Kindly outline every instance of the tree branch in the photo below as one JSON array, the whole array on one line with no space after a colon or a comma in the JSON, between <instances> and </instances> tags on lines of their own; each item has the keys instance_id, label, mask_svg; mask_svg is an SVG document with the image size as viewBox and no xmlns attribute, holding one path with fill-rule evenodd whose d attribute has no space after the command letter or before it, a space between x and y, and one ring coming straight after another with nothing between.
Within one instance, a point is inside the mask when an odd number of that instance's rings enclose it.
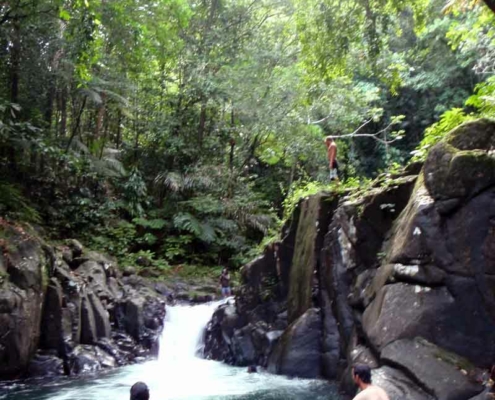
<instances>
[{"instance_id":1,"label":"tree branch","mask_svg":"<svg viewBox=\"0 0 495 400\"><path fill-rule=\"evenodd\" d=\"M392 143L398 140L400 140L400 136L389 140L380 138L379 135L388 131L390 127L394 126L394 122L389 123L386 127L377 132L373 133L359 133L359 131L367 125L372 122L373 118L366 121L352 133L341 135L335 137L339 139L345 138L364 137L369 137L383 144L387 145Z\"/></svg>"}]
</instances>

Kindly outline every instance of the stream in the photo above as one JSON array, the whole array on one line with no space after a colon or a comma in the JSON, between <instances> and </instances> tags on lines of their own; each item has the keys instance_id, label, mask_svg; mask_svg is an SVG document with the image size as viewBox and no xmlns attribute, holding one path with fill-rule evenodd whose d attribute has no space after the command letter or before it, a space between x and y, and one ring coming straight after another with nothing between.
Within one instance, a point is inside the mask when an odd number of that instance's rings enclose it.
<instances>
[{"instance_id":1,"label":"stream","mask_svg":"<svg viewBox=\"0 0 495 400\"><path fill-rule=\"evenodd\" d=\"M22 382L13 382L0 387L0 400L128 400L130 386L137 381L144 381L150 388L151 400L190 400L224 399L289 400L293 399L322 400L338 400L337 389L326 381L314 380L292 379L263 372L248 374L245 367L234 367L215 361L202 359L197 356L201 352L203 331L219 302L194 306L168 306L165 327L160 340L160 353L158 359L117 369L94 376L75 378L66 378L44 383Z\"/></svg>"}]
</instances>

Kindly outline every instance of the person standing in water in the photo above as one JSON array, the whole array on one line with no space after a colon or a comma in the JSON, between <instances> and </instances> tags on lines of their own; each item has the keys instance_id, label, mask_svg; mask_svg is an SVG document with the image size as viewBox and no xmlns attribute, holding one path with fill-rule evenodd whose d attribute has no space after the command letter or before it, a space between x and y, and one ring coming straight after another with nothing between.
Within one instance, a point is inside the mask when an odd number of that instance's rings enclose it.
<instances>
[{"instance_id":1,"label":"person standing in water","mask_svg":"<svg viewBox=\"0 0 495 400\"><path fill-rule=\"evenodd\" d=\"M390 400L388 396L384 390L378 386L372 385L371 380L371 370L369 366L365 365L354 365L352 369L352 375L354 382L359 386L360 392L352 400Z\"/></svg>"},{"instance_id":2,"label":"person standing in water","mask_svg":"<svg viewBox=\"0 0 495 400\"><path fill-rule=\"evenodd\" d=\"M219 282L220 280L222 298L223 297L224 298L231 296L230 275L227 268L224 268L220 277Z\"/></svg>"},{"instance_id":3,"label":"person standing in water","mask_svg":"<svg viewBox=\"0 0 495 400\"><path fill-rule=\"evenodd\" d=\"M339 180L338 175L337 149L337 146L332 136L327 136L325 139L325 144L327 148L327 155L329 163L330 175L330 181L336 180L337 181Z\"/></svg>"}]
</instances>

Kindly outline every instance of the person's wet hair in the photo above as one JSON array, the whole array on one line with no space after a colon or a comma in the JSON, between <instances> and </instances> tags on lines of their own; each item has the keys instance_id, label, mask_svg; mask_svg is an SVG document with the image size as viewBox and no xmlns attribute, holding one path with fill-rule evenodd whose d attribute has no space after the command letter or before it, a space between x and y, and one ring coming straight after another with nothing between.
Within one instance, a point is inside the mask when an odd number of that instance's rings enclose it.
<instances>
[{"instance_id":1,"label":"person's wet hair","mask_svg":"<svg viewBox=\"0 0 495 400\"><path fill-rule=\"evenodd\" d=\"M143 382L137 382L131 387L130 394L130 400L149 400L149 390L147 385Z\"/></svg>"},{"instance_id":2,"label":"person's wet hair","mask_svg":"<svg viewBox=\"0 0 495 400\"><path fill-rule=\"evenodd\" d=\"M369 366L360 364L358 364L353 366L353 373L354 375L359 377L363 383L370 384L371 384L371 370Z\"/></svg>"}]
</instances>

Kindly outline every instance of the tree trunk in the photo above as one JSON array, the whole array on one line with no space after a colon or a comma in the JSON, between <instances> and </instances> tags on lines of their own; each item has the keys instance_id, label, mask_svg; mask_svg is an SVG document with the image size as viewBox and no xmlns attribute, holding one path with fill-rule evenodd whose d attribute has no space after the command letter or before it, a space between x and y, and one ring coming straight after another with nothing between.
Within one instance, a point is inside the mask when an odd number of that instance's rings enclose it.
<instances>
[{"instance_id":1,"label":"tree trunk","mask_svg":"<svg viewBox=\"0 0 495 400\"><path fill-rule=\"evenodd\" d=\"M107 143L108 139L108 130L110 122L111 115L109 112L107 115L107 118L105 118L103 135L101 145L99 159L101 160L103 156L105 147Z\"/></svg>"},{"instance_id":2,"label":"tree trunk","mask_svg":"<svg viewBox=\"0 0 495 400\"><path fill-rule=\"evenodd\" d=\"M81 120L82 115L86 104L87 98L88 97L84 97L84 99L80 108L76 121L66 148L66 154L70 148L71 144L77 133Z\"/></svg>"},{"instance_id":3,"label":"tree trunk","mask_svg":"<svg viewBox=\"0 0 495 400\"><path fill-rule=\"evenodd\" d=\"M60 105L60 113L61 111L60 124L59 133L61 137L65 137L66 135L67 121L67 97L68 93L67 88L63 87L61 94Z\"/></svg>"},{"instance_id":4,"label":"tree trunk","mask_svg":"<svg viewBox=\"0 0 495 400\"><path fill-rule=\"evenodd\" d=\"M21 50L21 40L20 23L18 19L14 19L13 24L13 34L12 38L11 59L10 82L11 95L10 99L12 103L18 103L19 97L20 64Z\"/></svg>"},{"instance_id":5,"label":"tree trunk","mask_svg":"<svg viewBox=\"0 0 495 400\"><path fill-rule=\"evenodd\" d=\"M51 63L51 68L49 80L49 84L47 100L46 107L44 115L45 121L49 129L52 127L52 122L54 103L56 97L57 91L57 83L56 74L58 70L60 60L63 55L63 50L59 49L55 54Z\"/></svg>"},{"instance_id":6,"label":"tree trunk","mask_svg":"<svg viewBox=\"0 0 495 400\"><path fill-rule=\"evenodd\" d=\"M234 163L234 154L235 146L236 142L232 136L229 143L230 145L229 164L229 168L232 174L233 171ZM235 118L234 109L232 106L231 115L231 133L233 133L235 125Z\"/></svg>"},{"instance_id":7,"label":"tree trunk","mask_svg":"<svg viewBox=\"0 0 495 400\"><path fill-rule=\"evenodd\" d=\"M140 131L140 126L139 119L140 117L138 105L138 99L139 89L137 89L136 92L134 102L135 113L134 120L135 141L134 146L134 164L137 165L138 161L138 155Z\"/></svg>"},{"instance_id":8,"label":"tree trunk","mask_svg":"<svg viewBox=\"0 0 495 400\"><path fill-rule=\"evenodd\" d=\"M495 0L484 0L484 3L489 7L491 11L495 13Z\"/></svg>"},{"instance_id":9,"label":"tree trunk","mask_svg":"<svg viewBox=\"0 0 495 400\"><path fill-rule=\"evenodd\" d=\"M122 114L121 110L118 111L117 128L116 147L118 149L120 148L121 138L121 128L122 118Z\"/></svg>"},{"instance_id":10,"label":"tree trunk","mask_svg":"<svg viewBox=\"0 0 495 400\"><path fill-rule=\"evenodd\" d=\"M101 93L101 97L102 101L98 108L94 133L94 140L97 141L100 139L102 126L103 126L103 122L105 114L106 106L106 95L105 93Z\"/></svg>"},{"instance_id":11,"label":"tree trunk","mask_svg":"<svg viewBox=\"0 0 495 400\"><path fill-rule=\"evenodd\" d=\"M201 148L203 143L205 127L206 123L206 112L207 100L203 100L201 104L201 108L199 124L198 129L198 142L199 148Z\"/></svg>"}]
</instances>

